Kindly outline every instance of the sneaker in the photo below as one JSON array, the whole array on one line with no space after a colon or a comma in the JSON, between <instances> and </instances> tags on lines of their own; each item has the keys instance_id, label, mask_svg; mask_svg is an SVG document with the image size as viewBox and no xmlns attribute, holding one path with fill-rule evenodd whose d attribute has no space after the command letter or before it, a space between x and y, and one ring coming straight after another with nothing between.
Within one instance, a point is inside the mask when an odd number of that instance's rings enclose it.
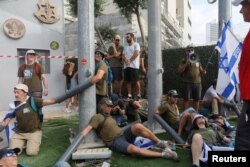
<instances>
[{"instance_id":1,"label":"sneaker","mask_svg":"<svg viewBox=\"0 0 250 167\"><path fill-rule=\"evenodd\" d=\"M128 99L132 99L132 95L130 94L128 94Z\"/></svg>"},{"instance_id":2,"label":"sneaker","mask_svg":"<svg viewBox=\"0 0 250 167\"><path fill-rule=\"evenodd\" d=\"M65 108L64 112L67 113L71 113L72 112L69 108Z\"/></svg>"},{"instance_id":3,"label":"sneaker","mask_svg":"<svg viewBox=\"0 0 250 167\"><path fill-rule=\"evenodd\" d=\"M178 160L178 156L176 152L171 150L172 149L166 148L162 153L162 157L166 159L169 159Z\"/></svg>"},{"instance_id":4,"label":"sneaker","mask_svg":"<svg viewBox=\"0 0 250 167\"><path fill-rule=\"evenodd\" d=\"M165 149L167 146L164 141L160 140L162 141L159 141L156 145L156 147L163 149Z\"/></svg>"},{"instance_id":5,"label":"sneaker","mask_svg":"<svg viewBox=\"0 0 250 167\"><path fill-rule=\"evenodd\" d=\"M141 94L138 94L137 97L139 99L141 99Z\"/></svg>"}]
</instances>

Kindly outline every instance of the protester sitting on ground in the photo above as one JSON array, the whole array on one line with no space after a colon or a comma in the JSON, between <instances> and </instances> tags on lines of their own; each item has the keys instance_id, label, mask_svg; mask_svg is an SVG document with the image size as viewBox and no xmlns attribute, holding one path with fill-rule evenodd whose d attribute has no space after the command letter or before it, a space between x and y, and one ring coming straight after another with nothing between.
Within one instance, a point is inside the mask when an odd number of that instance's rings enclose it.
<instances>
[{"instance_id":1,"label":"protester sitting on ground","mask_svg":"<svg viewBox=\"0 0 250 167\"><path fill-rule=\"evenodd\" d=\"M215 125L218 130L222 132L221 133L231 138L232 139L234 139L235 135L236 128L235 127L235 126L230 125L230 123L222 116L219 115L213 119L212 126L214 126Z\"/></svg>"},{"instance_id":2,"label":"protester sitting on ground","mask_svg":"<svg viewBox=\"0 0 250 167\"><path fill-rule=\"evenodd\" d=\"M143 122L147 120L148 114L148 101L144 99L133 99L135 100L130 100L126 106L126 113L128 117L128 119L135 121Z\"/></svg>"},{"instance_id":3,"label":"protester sitting on ground","mask_svg":"<svg viewBox=\"0 0 250 167\"><path fill-rule=\"evenodd\" d=\"M188 131L188 128L190 131L191 127L192 118L196 111L192 108L190 108L186 109L180 116L179 110L177 104L177 100L178 94L176 90L170 90L167 94L166 99L155 111L155 113L161 115L166 122L174 129L179 132L178 133L180 136L185 128L185 124L186 126Z\"/></svg>"},{"instance_id":4,"label":"protester sitting on ground","mask_svg":"<svg viewBox=\"0 0 250 167\"><path fill-rule=\"evenodd\" d=\"M210 110L209 111L208 113L203 113L210 117L215 117L219 115L225 116L224 107L233 109L236 113L240 111L239 110L236 105L235 103L231 102L228 100L219 95L216 91L217 79L215 79L212 84L207 90L204 95L202 102L202 106ZM211 114L210 112L211 110Z\"/></svg>"},{"instance_id":5,"label":"protester sitting on ground","mask_svg":"<svg viewBox=\"0 0 250 167\"><path fill-rule=\"evenodd\" d=\"M15 101L10 104L11 109L2 122L0 122L0 131L4 129L10 122L14 118L16 118L15 129L14 133L10 141L10 148L18 148L22 151L25 145L26 147L26 151L27 155L36 155L39 153L42 136L41 125L42 127L42 116L44 115L39 114L39 110L44 106L54 104L57 102L54 98L48 99L35 98L31 96L29 96L28 89L27 85L23 84L18 84L14 87Z\"/></svg>"},{"instance_id":6,"label":"protester sitting on ground","mask_svg":"<svg viewBox=\"0 0 250 167\"><path fill-rule=\"evenodd\" d=\"M98 106L101 112L102 113L95 114L91 119L88 125L81 131L81 135L85 136L93 129L95 129L97 133L106 145L114 151L118 151L125 154L129 154L146 157L150 157L155 158L160 157L168 159L178 159L177 153L169 149L163 141L162 141L156 136L148 129L141 124L140 123L136 123L132 125L124 130L118 126L116 122L110 114L113 104L108 98L104 98L100 101ZM151 140L160 148L165 149L161 152L159 152L146 149L139 148L132 144L137 136L141 136L147 138Z\"/></svg>"},{"instance_id":7,"label":"protester sitting on ground","mask_svg":"<svg viewBox=\"0 0 250 167\"><path fill-rule=\"evenodd\" d=\"M119 127L122 127L127 125L128 124L127 119L127 117L125 109L125 105L123 100L119 99L119 96L117 94L113 93L111 96L112 103L114 104L114 105L111 112L112 117L115 119Z\"/></svg>"},{"instance_id":8,"label":"protester sitting on ground","mask_svg":"<svg viewBox=\"0 0 250 167\"><path fill-rule=\"evenodd\" d=\"M225 142L228 143L232 140L218 131L215 130L210 127L208 127L208 123L206 118L202 115L198 114L196 114L193 119L192 123L193 127L193 131L191 132L189 136L186 144L191 146L192 155L193 167L199 167L200 165L200 161L205 162L207 162L208 156L208 151L211 151L213 147L212 146L222 145L221 144L221 142Z\"/></svg>"},{"instance_id":9,"label":"protester sitting on ground","mask_svg":"<svg viewBox=\"0 0 250 167\"><path fill-rule=\"evenodd\" d=\"M18 148L11 149L7 148L2 148L4 149L0 149L0 166L3 167L25 167L22 165L18 164L18 160L17 156L20 151L20 149Z\"/></svg>"}]
</instances>

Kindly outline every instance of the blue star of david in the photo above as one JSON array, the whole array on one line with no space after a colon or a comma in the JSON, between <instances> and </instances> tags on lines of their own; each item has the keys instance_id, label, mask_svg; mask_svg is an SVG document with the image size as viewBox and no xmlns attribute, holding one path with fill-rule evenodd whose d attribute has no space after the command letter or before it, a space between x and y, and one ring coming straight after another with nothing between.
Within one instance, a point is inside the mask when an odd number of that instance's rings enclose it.
<instances>
[{"instance_id":1,"label":"blue star of david","mask_svg":"<svg viewBox=\"0 0 250 167\"><path fill-rule=\"evenodd\" d=\"M219 68L223 69L225 72L226 73L230 72L229 71L228 62L228 58L226 53L224 56L220 56L219 63Z\"/></svg>"}]
</instances>

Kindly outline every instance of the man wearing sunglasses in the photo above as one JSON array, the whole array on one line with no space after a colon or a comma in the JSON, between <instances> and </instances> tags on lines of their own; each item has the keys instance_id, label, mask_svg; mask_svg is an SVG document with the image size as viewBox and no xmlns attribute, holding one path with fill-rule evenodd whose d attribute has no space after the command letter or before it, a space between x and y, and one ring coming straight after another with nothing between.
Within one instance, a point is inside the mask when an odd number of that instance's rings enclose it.
<instances>
[{"instance_id":1,"label":"man wearing sunglasses","mask_svg":"<svg viewBox=\"0 0 250 167\"><path fill-rule=\"evenodd\" d=\"M114 40L111 46L109 47L108 51L107 58L109 61L110 66L113 74L113 84L112 91L115 93L119 94L119 96L122 96L122 92L123 76L123 62L122 57L123 47L120 43L121 38L120 37L119 35L116 35Z\"/></svg>"},{"instance_id":2,"label":"man wearing sunglasses","mask_svg":"<svg viewBox=\"0 0 250 167\"><path fill-rule=\"evenodd\" d=\"M20 151L20 149L18 148L11 149L3 148L5 149L0 149L0 166L3 167L25 167L22 165L18 164L18 161L17 156Z\"/></svg>"}]
</instances>

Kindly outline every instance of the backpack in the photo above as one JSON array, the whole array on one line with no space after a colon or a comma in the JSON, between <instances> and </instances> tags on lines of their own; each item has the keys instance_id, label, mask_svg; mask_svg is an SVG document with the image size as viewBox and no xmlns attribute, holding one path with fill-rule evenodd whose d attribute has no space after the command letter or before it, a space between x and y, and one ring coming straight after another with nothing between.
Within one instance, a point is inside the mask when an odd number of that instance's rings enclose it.
<instances>
[{"instance_id":1,"label":"backpack","mask_svg":"<svg viewBox=\"0 0 250 167\"><path fill-rule=\"evenodd\" d=\"M106 64L108 76L106 80L109 86L110 84L111 86L113 79L113 74L110 66L108 61L104 60L102 60L99 62L98 63L95 69L95 73L97 73L98 70L102 63L105 63Z\"/></svg>"},{"instance_id":2,"label":"backpack","mask_svg":"<svg viewBox=\"0 0 250 167\"><path fill-rule=\"evenodd\" d=\"M40 123L43 123L43 117L42 108L39 108L36 104L33 96L30 96L29 101L29 103L34 111L38 114L38 117L40 121Z\"/></svg>"},{"instance_id":3,"label":"backpack","mask_svg":"<svg viewBox=\"0 0 250 167\"><path fill-rule=\"evenodd\" d=\"M34 65L35 63L35 71L39 78L41 79L41 68L39 64L40 63L35 62ZM23 73L27 66L26 64L22 64L20 68L21 69L21 73Z\"/></svg>"}]
</instances>

